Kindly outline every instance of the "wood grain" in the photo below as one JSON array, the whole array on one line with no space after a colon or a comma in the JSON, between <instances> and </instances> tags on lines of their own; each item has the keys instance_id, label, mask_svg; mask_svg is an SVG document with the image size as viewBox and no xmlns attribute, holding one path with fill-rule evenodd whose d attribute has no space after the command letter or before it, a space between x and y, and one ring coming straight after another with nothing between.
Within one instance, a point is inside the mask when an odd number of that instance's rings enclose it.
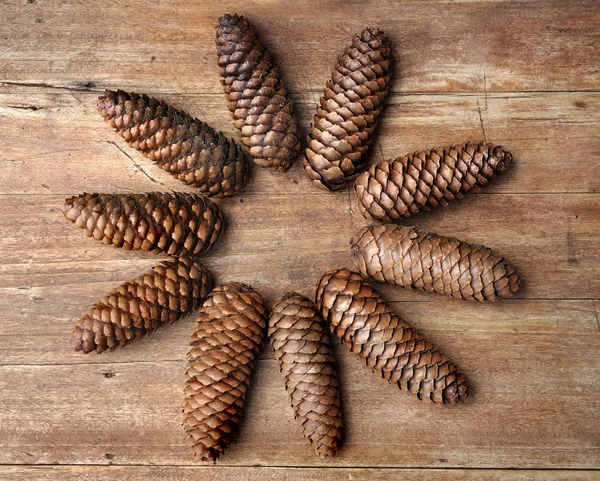
<instances>
[{"instance_id":1,"label":"wood grain","mask_svg":"<svg viewBox=\"0 0 600 481\"><path fill-rule=\"evenodd\" d=\"M598 473L591 471L546 471L524 470L503 471L493 470L437 469L377 468L341 468L319 469L264 467L242 468L214 466L193 466L126 467L116 466L105 467L73 466L15 466L13 467L0 467L0 480L27 481L40 478L45 480L78 481L82 479L100 481L110 481L124 479L135 481L144 481L151 479L158 481L204 480L219 481L243 480L248 481L277 481L283 479L287 481L329 481L363 479L374 481L410 481L422 477L431 481L477 480L482 479L489 481L593 481L599 479Z\"/></svg>"},{"instance_id":2,"label":"wood grain","mask_svg":"<svg viewBox=\"0 0 600 481\"><path fill-rule=\"evenodd\" d=\"M391 95L378 135L370 153L371 162L397 157L411 151L483 138L482 121L487 140L501 144L515 154L515 162L510 171L485 189L482 194L505 193L600 193L600 180L597 174L600 143L596 128L600 103L600 93L578 92L527 93L411 95ZM0 184L0 194L70 194L75 190L145 191L149 189L173 189L186 190L186 186L159 169L129 146L106 125L96 109L97 93L83 92L62 93L60 89L47 89L40 87L17 87L4 84L0 89L0 113L4 126L4 161L0 165L0 176L11 176L12 182ZM147 91L136 85L132 90L157 96L201 119L237 139L223 95L175 94L162 95L154 89ZM272 194L310 196L328 194L310 186L298 162L291 172L279 175L258 169L251 188L241 192L241 196ZM296 95L298 113L303 129L307 131L318 97L307 103L303 97ZM49 170L60 170L61 176L47 176Z\"/></svg>"},{"instance_id":3,"label":"wood grain","mask_svg":"<svg viewBox=\"0 0 600 481\"><path fill-rule=\"evenodd\" d=\"M0 21L0 253L0 479L211 479L260 480L409 479L564 480L597 479L600 466L600 241L600 49L600 9L596 2L473 0L458 2L439 0L396 2L218 2L116 0L59 2L40 0L5 0ZM518 268L524 285L515 298L494 304L468 303L384 285L376 286L396 311L453 358L473 386L467 405L442 409L423 403L381 380L337 343L347 435L339 456L327 462L314 457L296 425L271 348L265 345L259 359L240 436L216 467L195 464L184 446L180 409L186 348L195 319L193 315L123 349L100 355L75 353L68 342L70 330L81 314L106 292L159 262L164 257L109 248L85 237L59 211L63 198L83 192L192 191L133 150L112 132L96 112L96 97L108 87L156 95L236 138L216 69L213 24L224 9L249 15L282 68L305 132L337 54L365 22L385 29L395 42L395 80L369 162L392 158L414 150L485 138L512 151L516 160L510 171L484 190L442 210L413 218L412 225L494 248ZM316 281L327 269L352 265L349 238L366 223L351 191L332 194L312 187L298 163L285 175L254 168L249 186L232 199L219 200L228 221L224 238L203 261L220 283L235 280L252 283L271 304L290 289L312 297Z\"/></svg>"},{"instance_id":4,"label":"wood grain","mask_svg":"<svg viewBox=\"0 0 600 481\"><path fill-rule=\"evenodd\" d=\"M595 46L600 36L600 16L595 0L578 1L574 6L560 0L519 2L491 0L456 2L437 0L398 3L392 0L346 4L304 0L284 3L256 2L250 8L246 2L203 1L201 8L193 1L150 2L117 0L89 3L82 0L57 4L42 1L7 0L0 66L4 80L14 83L54 85L61 88L87 90L100 84L165 93L220 93L215 59L214 26L218 17L228 11L246 14L260 28L261 36L280 64L292 91L321 91L337 56L352 36L370 23L389 33L396 46L396 80L392 90L404 92L579 90L598 89L600 53Z\"/></svg>"},{"instance_id":5,"label":"wood grain","mask_svg":"<svg viewBox=\"0 0 600 481\"><path fill-rule=\"evenodd\" d=\"M226 465L267 465L284 466L321 465L330 466L489 467L518 465L527 468L548 466L595 468L598 397L588 395L597 391L597 369L589 366L588 355L600 349L600 342L587 335L572 336L568 347L563 347L559 334L489 333L476 329L465 332L427 332L458 364L472 382L472 399L466 406L444 409L419 401L380 380L341 346L337 347L346 433L343 449L333 461L317 459L304 441L292 416L282 378L273 358L258 361L254 381L247 399L246 416L238 442L233 444L221 461ZM181 390L185 365L180 354L170 361L98 362L92 364L14 365L1 367L5 387L0 393L0 400L7 410L1 414L4 463L104 464L109 453L114 464L193 464L181 434Z\"/></svg>"}]
</instances>

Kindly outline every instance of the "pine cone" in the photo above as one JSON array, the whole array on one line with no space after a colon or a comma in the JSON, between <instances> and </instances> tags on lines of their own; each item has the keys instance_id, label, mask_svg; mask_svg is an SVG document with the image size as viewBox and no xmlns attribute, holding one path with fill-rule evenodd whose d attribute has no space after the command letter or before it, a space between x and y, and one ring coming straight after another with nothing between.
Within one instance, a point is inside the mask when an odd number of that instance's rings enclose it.
<instances>
[{"instance_id":1,"label":"pine cone","mask_svg":"<svg viewBox=\"0 0 600 481\"><path fill-rule=\"evenodd\" d=\"M390 67L391 43L382 31L368 27L361 34L354 37L351 46L346 47L326 87L308 137L308 146L304 163L307 175L315 184L333 191L343 189L348 181L354 178L364 166L366 162L366 152L371 142L389 85L391 72Z\"/></svg>"},{"instance_id":2,"label":"pine cone","mask_svg":"<svg viewBox=\"0 0 600 481\"><path fill-rule=\"evenodd\" d=\"M316 294L317 304L325 320L329 321L331 329L351 351L358 355L369 367L380 372L383 378L392 383L396 383L400 389L416 394L419 399L427 399L436 404L454 404L464 401L468 395L468 385L463 375L458 372L456 366L432 344L422 339L418 332L411 328L392 311L371 285L358 274L347 269L329 271L319 281Z\"/></svg>"},{"instance_id":3,"label":"pine cone","mask_svg":"<svg viewBox=\"0 0 600 481\"><path fill-rule=\"evenodd\" d=\"M506 172L512 161L512 154L490 143L467 144L421 151L374 165L356 179L354 186L361 210L365 216L384 222L394 222L422 211L428 211L438 206L444 206L450 201L463 198L466 193L475 188L483 187L499 173Z\"/></svg>"},{"instance_id":4,"label":"pine cone","mask_svg":"<svg viewBox=\"0 0 600 481\"><path fill-rule=\"evenodd\" d=\"M217 205L204 197L198 195L179 193L170 194L153 192L145 194L83 194L66 199L63 212L66 217L84 230L85 235L127 250L162 251L170 255L183 256L207 251L219 238L223 229L223 217Z\"/></svg>"},{"instance_id":5,"label":"pine cone","mask_svg":"<svg viewBox=\"0 0 600 481\"><path fill-rule=\"evenodd\" d=\"M285 387L289 394L296 418L302 425L305 438L313 447L316 454L322 457L335 456L341 440L342 430L341 406L335 367L335 360L326 328L312 301L296 293L288 293L272 308L269 320L269 334L281 371L285 378Z\"/></svg>"},{"instance_id":6,"label":"pine cone","mask_svg":"<svg viewBox=\"0 0 600 481\"><path fill-rule=\"evenodd\" d=\"M86 354L94 350L99 353L108 349L113 350L117 347L126 345L135 340L150 334L163 325L172 323L184 317L199 306L210 290L211 280L210 273L200 264L187 257L182 257L172 261L164 261L140 277L124 283L99 301L78 321L73 331L72 338L76 351L82 351Z\"/></svg>"},{"instance_id":7,"label":"pine cone","mask_svg":"<svg viewBox=\"0 0 600 481\"><path fill-rule=\"evenodd\" d=\"M241 132L242 142L247 148L255 163L263 167L272 167L280 171L287 171L290 167L301 149L299 131L294 113L293 103L284 86L280 72L273 64L269 54L258 38L256 31L243 16L228 14L219 18L216 30L216 42L218 54L218 63L224 89L235 125Z\"/></svg>"},{"instance_id":8,"label":"pine cone","mask_svg":"<svg viewBox=\"0 0 600 481\"><path fill-rule=\"evenodd\" d=\"M518 289L519 279L515 269L504 261L503 257L483 246L469 244L458 240L420 231L414 228L387 224L371 226L361 229L351 241L355 260L361 274L378 281L421 290L449 295L459 299L483 301L509 297Z\"/></svg>"},{"instance_id":9,"label":"pine cone","mask_svg":"<svg viewBox=\"0 0 600 481\"><path fill-rule=\"evenodd\" d=\"M213 129L206 124L184 112L168 106L165 102L143 95L121 91L115 92L106 89L105 95L99 97L98 108L102 116L130 145L181 181L198 189L204 195L221 197L231 195L246 184L247 161L242 150L234 141L228 139L220 132Z\"/></svg>"},{"instance_id":10,"label":"pine cone","mask_svg":"<svg viewBox=\"0 0 600 481\"><path fill-rule=\"evenodd\" d=\"M199 312L198 323L192 335L187 361L186 384L184 391L185 400L183 405L184 421L188 444L196 456L205 461L211 460L216 461L237 434L243 411L245 396L249 383L254 360L263 341L266 325L264 301L252 287L238 283L230 283L213 290Z\"/></svg>"}]
</instances>

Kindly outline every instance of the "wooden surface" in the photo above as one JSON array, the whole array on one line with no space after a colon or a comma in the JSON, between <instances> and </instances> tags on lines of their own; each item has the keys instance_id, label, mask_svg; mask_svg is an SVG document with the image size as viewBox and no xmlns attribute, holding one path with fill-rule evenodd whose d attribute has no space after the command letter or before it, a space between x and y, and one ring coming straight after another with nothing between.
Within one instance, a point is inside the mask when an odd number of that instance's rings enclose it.
<instances>
[{"instance_id":1,"label":"wooden surface","mask_svg":"<svg viewBox=\"0 0 600 481\"><path fill-rule=\"evenodd\" d=\"M596 1L332 2L243 2L227 7L220 2L0 0L0 253L0 480L141 479L273 480L402 479L572 480L597 479L600 466L600 137L600 7ZM472 395L467 405L440 409L412 398L377 378L341 346L337 346L347 437L338 457L327 461L314 457L295 422L270 346L265 346L257 367L239 440L229 448L217 467L195 464L184 446L180 412L186 345L195 320L192 316L118 352L85 356L74 352L68 342L71 326L90 305L110 289L154 265L161 256L116 251L83 237L58 211L64 197L87 191L191 190L156 167L115 136L96 112L95 99L104 88L122 88L161 97L235 137L220 86L215 59L213 22L226 11L248 14L281 66L305 131L338 52L366 22L383 28L395 42L395 80L371 156L373 162L421 148L485 137L510 149L516 158L513 170L484 191L442 211L414 218L414 225L495 248L519 269L524 285L515 298L494 304L473 304L382 285L380 291L407 320L450 355L471 381ZM227 217L227 235L204 261L220 282L239 280L251 283L272 303L287 290L313 295L315 282L326 269L350 265L349 237L365 223L350 192L330 193L318 190L307 182L299 162L286 175L254 168L251 184L238 196L219 202Z\"/></svg>"}]
</instances>

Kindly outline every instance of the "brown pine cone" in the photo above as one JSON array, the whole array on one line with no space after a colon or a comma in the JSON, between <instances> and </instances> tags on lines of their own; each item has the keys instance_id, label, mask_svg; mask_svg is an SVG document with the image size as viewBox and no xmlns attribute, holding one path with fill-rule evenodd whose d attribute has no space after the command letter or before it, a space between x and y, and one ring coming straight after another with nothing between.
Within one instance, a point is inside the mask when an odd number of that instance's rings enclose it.
<instances>
[{"instance_id":1,"label":"brown pine cone","mask_svg":"<svg viewBox=\"0 0 600 481\"><path fill-rule=\"evenodd\" d=\"M164 102L144 95L106 90L105 94L99 97L98 110L104 118L130 145L181 181L198 189L204 195L221 197L231 195L246 184L247 160L240 146L206 124L184 112L169 106Z\"/></svg>"},{"instance_id":2,"label":"brown pine cone","mask_svg":"<svg viewBox=\"0 0 600 481\"><path fill-rule=\"evenodd\" d=\"M481 301L486 300L494 301L498 299L512 296L519 288L519 278L514 268L505 262L503 257L483 246L469 244L458 240L420 231L414 228L387 224L362 228L351 241L355 260L361 274L374 280L416 289L444 294L460 299Z\"/></svg>"},{"instance_id":3,"label":"brown pine cone","mask_svg":"<svg viewBox=\"0 0 600 481\"><path fill-rule=\"evenodd\" d=\"M332 79L328 81L308 137L308 146L304 163L307 175L315 184L333 191L343 189L348 181L354 178L364 166L366 161L366 152L370 144L388 91L391 73L390 66L391 44L387 37L382 31L367 27L361 34L354 37L351 45L345 48L343 55L339 57L338 64L332 74Z\"/></svg>"},{"instance_id":4,"label":"brown pine cone","mask_svg":"<svg viewBox=\"0 0 600 481\"><path fill-rule=\"evenodd\" d=\"M484 186L498 174L506 171L512 162L512 154L491 143L467 144L416 152L374 165L356 179L354 186L361 210L365 216L384 222L394 222L421 212L430 210L438 206L444 206L450 201L463 198L465 194L473 189Z\"/></svg>"},{"instance_id":5,"label":"brown pine cone","mask_svg":"<svg viewBox=\"0 0 600 481\"><path fill-rule=\"evenodd\" d=\"M76 351L82 351L86 354L94 350L99 353L108 349L113 350L118 347L150 334L163 325L169 324L181 319L198 307L207 296L211 286L211 277L209 272L200 264L187 257L182 257L172 261L164 261L140 277L122 284L95 304L77 323L73 331L72 338Z\"/></svg>"},{"instance_id":6,"label":"brown pine cone","mask_svg":"<svg viewBox=\"0 0 600 481\"><path fill-rule=\"evenodd\" d=\"M288 171L300 150L300 133L294 113L293 103L286 90L279 70L274 67L271 58L254 29L243 16L227 14L219 18L216 30L216 42L218 54L218 63L224 89L235 125L241 132L242 143L247 148L255 163L263 167L271 167L281 171Z\"/></svg>"},{"instance_id":7,"label":"brown pine cone","mask_svg":"<svg viewBox=\"0 0 600 481\"><path fill-rule=\"evenodd\" d=\"M206 198L198 195L179 193L171 194L154 192L145 194L83 194L66 199L63 212L66 217L84 230L85 235L100 240L105 244L129 250L162 251L170 255L183 256L205 252L219 239L223 229L223 216L217 205Z\"/></svg>"},{"instance_id":8,"label":"brown pine cone","mask_svg":"<svg viewBox=\"0 0 600 481\"><path fill-rule=\"evenodd\" d=\"M380 372L383 378L392 383L396 383L400 389L416 394L419 399L426 399L437 404L454 404L464 401L468 395L468 385L463 375L458 372L456 366L432 344L422 339L418 332L411 328L388 307L383 299L361 275L346 269L328 271L319 281L316 294L317 304L324 319L330 323L331 331L335 333L350 350L356 354L371 368Z\"/></svg>"},{"instance_id":9,"label":"brown pine cone","mask_svg":"<svg viewBox=\"0 0 600 481\"><path fill-rule=\"evenodd\" d=\"M342 431L342 416L335 365L335 361L326 327L313 302L297 293L288 293L272 308L269 320L269 336L282 372L285 378L285 387L290 397L296 418L301 424L308 443L312 445L317 455L322 457L335 456L341 441Z\"/></svg>"},{"instance_id":10,"label":"brown pine cone","mask_svg":"<svg viewBox=\"0 0 600 481\"><path fill-rule=\"evenodd\" d=\"M192 335L187 361L185 396L183 407L184 423L188 445L202 461L216 461L236 436L242 416L244 402L254 362L263 340L266 326L265 307L262 297L250 286L234 282L214 289L199 312L198 323Z\"/></svg>"}]
</instances>

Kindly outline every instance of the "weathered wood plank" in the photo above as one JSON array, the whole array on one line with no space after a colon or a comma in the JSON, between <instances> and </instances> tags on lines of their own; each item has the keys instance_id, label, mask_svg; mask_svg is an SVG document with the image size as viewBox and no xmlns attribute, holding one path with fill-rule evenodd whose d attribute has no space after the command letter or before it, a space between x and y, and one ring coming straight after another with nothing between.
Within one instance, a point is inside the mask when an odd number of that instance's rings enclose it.
<instances>
[{"instance_id":1,"label":"weathered wood plank","mask_svg":"<svg viewBox=\"0 0 600 481\"><path fill-rule=\"evenodd\" d=\"M600 93L546 93L514 94L506 93L485 95L401 95L389 97L389 105L384 114L378 136L370 151L371 162L395 157L419 149L483 138L483 124L487 139L502 144L513 152L516 160L512 170L485 189L482 193L575 193L600 192L600 179L597 174L600 145L597 128L600 117ZM96 93L49 91L39 88L5 87L0 87L0 116L2 120L4 145L0 157L0 178L7 180L0 183L0 194L64 194L78 190L138 191L176 189L185 190L185 185L169 176L131 148L108 127L96 111ZM233 137L237 137L222 95L192 95L170 94L164 97L176 107L184 109ZM259 172L242 195L261 195L265 193L311 196L320 192L308 183L299 160L288 174ZM299 98L298 111L304 131L308 128L316 99ZM298 182L300 186L290 189L291 182ZM146 93L157 94L154 88Z\"/></svg>"},{"instance_id":2,"label":"weathered wood plank","mask_svg":"<svg viewBox=\"0 0 600 481\"><path fill-rule=\"evenodd\" d=\"M432 481L484 480L491 481L540 481L545 480L560 481L591 481L600 479L598 472L590 471L544 470L489 470L378 468L341 468L319 469L263 467L244 468L213 466L185 466L135 467L113 466L108 467L88 466L15 466L13 467L0 467L0 480L21 481L45 480L76 481L84 479L92 479L96 481L109 481L125 479L132 481L144 481L151 479L158 481L205 480L218 481L230 481L234 480L255 481L279 480L294 481L334 481L355 479L377 481L411 481L418 478L422 478Z\"/></svg>"},{"instance_id":3,"label":"weathered wood plank","mask_svg":"<svg viewBox=\"0 0 600 481\"><path fill-rule=\"evenodd\" d=\"M244 13L259 27L262 38L277 58L292 92L305 92L322 89L338 54L353 35L368 23L384 29L396 43L396 80L393 89L402 92L573 90L598 89L600 53L595 46L600 38L600 10L593 0L565 3L559 0L540 2L487 1L449 2L444 1L355 3L346 6L339 4L334 10L327 2L303 1L290 4L233 2L226 6L217 1L203 2L201 9L194 1L162 2L53 2L12 0L4 3L0 60L1 80L19 83L40 83L74 89L95 88L99 83L165 93L219 92L213 26L218 16L228 11Z\"/></svg>"},{"instance_id":4,"label":"weathered wood plank","mask_svg":"<svg viewBox=\"0 0 600 481\"><path fill-rule=\"evenodd\" d=\"M465 330L459 321L447 330L422 330L455 360L472 383L472 398L467 405L442 409L419 401L380 380L343 347L336 344L345 417L346 436L343 450L334 460L318 460L303 442L299 427L294 423L281 377L273 358L258 361L239 441L230 447L223 460L226 465L325 466L479 467L568 468L595 468L600 454L600 366L595 355L600 347L600 336L592 331L591 314L581 313L588 319L586 328L578 329L579 322L557 321L557 327L546 332L527 332L528 326L517 319L510 330L508 322L500 332L484 331L481 324ZM180 407L184 368L183 360L111 363L111 356L102 356L106 363L71 365L17 365L1 367L0 458L2 463L101 464L194 464L183 444ZM173 358L183 358L183 346L179 346Z\"/></svg>"},{"instance_id":5,"label":"weathered wood plank","mask_svg":"<svg viewBox=\"0 0 600 481\"><path fill-rule=\"evenodd\" d=\"M600 344L599 158L600 84L600 7L592 0L568 3L497 0L353 3L335 7L323 2L207 2L73 1L6 0L0 21L0 253L0 465L0 479L372 479L597 479L598 472L545 470L549 468L600 469L600 365L597 354ZM270 347L262 351L241 436L217 467L195 465L183 445L180 414L183 363L193 316L113 354L82 356L68 346L69 329L88 306L113 287L157 263L163 257L110 249L81 236L58 212L63 197L85 191L188 190L116 138L95 111L95 98L106 86L159 96L235 137L219 83L215 59L213 22L226 9L249 15L282 68L305 130L338 53L364 22L384 28L396 43L395 81L371 156L373 162L423 148L485 137L513 151L517 162L511 172L482 192L448 209L413 219L418 226L496 248L520 269L524 285L517 298L495 304L472 304L387 286L378 286L398 312L455 359L472 384L472 398L466 406L440 410L410 398L377 378L338 345L348 438L340 456L326 462L313 457L296 427ZM314 283L325 270L350 263L349 238L365 222L351 193L330 194L311 187L298 163L288 174L275 174L256 168L250 185L239 196L220 202L228 218L228 234L205 261L219 282L242 280L254 284L271 303L287 289L311 295ZM543 470L487 470L518 467Z\"/></svg>"},{"instance_id":6,"label":"weathered wood plank","mask_svg":"<svg viewBox=\"0 0 600 481\"><path fill-rule=\"evenodd\" d=\"M50 286L0 290L7 306L0 314L0 365L107 363L171 360L179 360L184 358L195 319L194 315L158 331L151 337L109 354L85 356L74 351L69 343L70 332L75 322L92 303L119 283L116 278L135 277L142 269L139 263L113 263L113 268L91 274L82 270L74 279L97 276L98 282L78 282L63 284L59 281ZM558 338L567 330L593 338L599 335L600 329L597 318L599 305L598 301L510 301L493 304L464 303L438 296L422 296L418 301L416 295L387 286L378 286L387 299L400 299L392 303L399 314L435 341L456 343L457 351L469 348L461 340L465 330L476 336L495 338L519 333L554 336ZM285 292L295 289L313 298L314 292L310 284L287 285L287 289L281 289L279 280L272 282L270 302ZM272 358L272 351L268 349L262 353L262 358Z\"/></svg>"},{"instance_id":7,"label":"weathered wood plank","mask_svg":"<svg viewBox=\"0 0 600 481\"><path fill-rule=\"evenodd\" d=\"M475 243L482 243L501 252L518 268L523 279L523 289L516 295L520 298L578 299L599 298L598 264L600 253L594 233L597 227L599 195L584 194L562 195L499 195L475 196L459 205L415 219L415 224L426 229ZM352 264L349 240L361 226L367 224L353 201L354 214L350 218L346 196L323 193L306 203L287 200L296 198L277 195L245 196L243 204L236 198L220 201L228 222L225 236L203 260L220 281L243 280L255 284L270 301L286 290L309 290L327 269ZM20 296L27 303L32 295L61 302L61 298L52 298L51 293L62 286L80 292L84 284L127 279L163 258L147 253L122 252L83 236L80 230L65 220L59 210L62 196L2 196L3 223L0 227L0 242L4 258L0 270L0 286L7 295ZM390 291L391 299L440 300L441 297L397 288ZM290 184L290 192L298 187Z\"/></svg>"}]
</instances>

